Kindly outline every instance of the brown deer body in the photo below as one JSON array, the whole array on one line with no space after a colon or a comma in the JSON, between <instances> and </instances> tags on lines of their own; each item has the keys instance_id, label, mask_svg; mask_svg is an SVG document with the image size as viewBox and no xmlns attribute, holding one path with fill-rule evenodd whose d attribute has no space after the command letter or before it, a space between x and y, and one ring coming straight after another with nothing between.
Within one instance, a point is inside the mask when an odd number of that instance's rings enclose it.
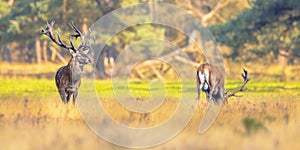
<instances>
[{"instance_id":1,"label":"brown deer body","mask_svg":"<svg viewBox=\"0 0 300 150\"><path fill-rule=\"evenodd\" d=\"M200 98L200 92L202 91L206 93L206 99L209 100L217 100L219 97L222 98L224 97L224 77L220 69L215 66L206 63L200 65L197 70L197 74L196 76L198 95L198 101Z\"/></svg>"},{"instance_id":2,"label":"brown deer body","mask_svg":"<svg viewBox=\"0 0 300 150\"><path fill-rule=\"evenodd\" d=\"M69 62L68 65L61 67L57 72L55 77L56 85L60 94L61 98L62 99L64 103L68 103L72 94L73 94L73 103L74 101L74 104L78 94L78 89L80 86L81 82L81 78L83 71L83 66L91 63L91 60L83 53L76 53L72 55L72 57Z\"/></svg>"},{"instance_id":3,"label":"brown deer body","mask_svg":"<svg viewBox=\"0 0 300 150\"><path fill-rule=\"evenodd\" d=\"M242 74L242 76L244 80L243 84L236 90L232 93L228 93L230 91L224 92L224 77L221 71L218 67L205 63L206 64L201 64L198 68L196 74L196 78L198 94L197 100L198 99L199 101L200 97L200 92L202 91L206 93L206 97L207 101L212 100L216 101L221 99L223 103L226 102L229 97L233 96L237 93L243 91L244 86L245 86L250 79L248 77L248 73L244 68L244 74Z\"/></svg>"},{"instance_id":4,"label":"brown deer body","mask_svg":"<svg viewBox=\"0 0 300 150\"><path fill-rule=\"evenodd\" d=\"M53 27L54 25L54 21L50 24L47 23L47 25L46 29L42 29L42 34L44 34L48 36L53 42L62 47L69 50L70 54L71 54L71 58L66 66L59 68L55 76L55 80L57 88L61 98L64 103L68 103L72 95L73 95L73 103L75 103L78 93L78 88L80 87L83 70L84 65L92 63L91 62L91 60L87 55L90 46L86 44L84 37L84 35L72 24L69 25L73 28L72 29L77 33L73 35L70 35L70 46L68 46L64 43L62 41L60 37L60 33L58 31L57 34L58 39L55 38L52 32ZM80 37L82 42L80 46L76 49L73 44L71 39L72 37L76 37L74 38Z\"/></svg>"}]
</instances>

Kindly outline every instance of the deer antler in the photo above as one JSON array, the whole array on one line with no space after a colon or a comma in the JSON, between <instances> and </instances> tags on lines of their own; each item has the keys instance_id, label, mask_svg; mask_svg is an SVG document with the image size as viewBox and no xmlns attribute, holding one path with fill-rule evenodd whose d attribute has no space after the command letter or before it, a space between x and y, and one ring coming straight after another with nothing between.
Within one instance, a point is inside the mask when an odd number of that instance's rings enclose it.
<instances>
[{"instance_id":1,"label":"deer antler","mask_svg":"<svg viewBox=\"0 0 300 150\"><path fill-rule=\"evenodd\" d=\"M249 77L248 79L248 74L247 70L243 69L243 72L245 72L240 75L242 76L244 81L242 85L232 93L229 92L229 89L228 91L224 93L224 101L227 102L227 100L229 97L236 96L235 94L239 92L241 92L245 90L243 89L246 84L247 84L250 79Z\"/></svg>"},{"instance_id":2,"label":"deer antler","mask_svg":"<svg viewBox=\"0 0 300 150\"><path fill-rule=\"evenodd\" d=\"M88 44L87 46L85 40L85 35L83 35L80 31L73 23L69 23L69 24L71 27L76 33L70 35L70 45L66 45L61 39L59 28L57 32L56 31L57 36L57 40L55 37L53 33L53 29L55 22L56 21L53 21L49 24L47 21L47 25L45 29L43 28L42 27L41 33L47 36L55 43L59 46L69 50L73 50L75 52L82 48L87 49L85 48L89 48ZM81 43L79 47L77 49L74 45L72 41L72 37L75 37L77 39L79 36L81 40Z\"/></svg>"},{"instance_id":3,"label":"deer antler","mask_svg":"<svg viewBox=\"0 0 300 150\"><path fill-rule=\"evenodd\" d=\"M83 51L89 49L90 47L90 45L86 43L85 38L86 35L81 32L73 23L74 22L70 23L69 24L74 31L76 32L75 34L71 34L70 37L75 37L77 39L79 36L82 42L78 48L79 51L82 47L83 49ZM90 30L89 32L91 32Z\"/></svg>"}]
</instances>

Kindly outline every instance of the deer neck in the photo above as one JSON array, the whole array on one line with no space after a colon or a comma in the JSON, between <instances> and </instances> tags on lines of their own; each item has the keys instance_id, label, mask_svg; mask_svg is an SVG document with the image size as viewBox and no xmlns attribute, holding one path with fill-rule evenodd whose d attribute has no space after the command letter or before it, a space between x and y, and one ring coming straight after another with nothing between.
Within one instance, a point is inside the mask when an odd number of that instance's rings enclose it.
<instances>
[{"instance_id":1,"label":"deer neck","mask_svg":"<svg viewBox=\"0 0 300 150\"><path fill-rule=\"evenodd\" d=\"M78 62L78 60L76 60L76 57L72 57L68 64L69 69L71 72L72 76L72 80L80 80L81 76L83 72L83 66L79 64L81 63Z\"/></svg>"}]
</instances>

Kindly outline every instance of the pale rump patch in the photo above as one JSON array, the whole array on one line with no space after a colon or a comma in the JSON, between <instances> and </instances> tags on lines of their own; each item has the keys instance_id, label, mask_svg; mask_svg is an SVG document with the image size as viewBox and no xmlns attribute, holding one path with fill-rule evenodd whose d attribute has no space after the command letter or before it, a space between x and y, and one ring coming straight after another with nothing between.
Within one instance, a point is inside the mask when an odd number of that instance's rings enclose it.
<instances>
[{"instance_id":1,"label":"pale rump patch","mask_svg":"<svg viewBox=\"0 0 300 150\"><path fill-rule=\"evenodd\" d=\"M199 77L201 85L200 83L200 89L204 90L208 90L209 86L208 84L209 82L208 83L209 77L209 70L205 69L203 72L203 75L201 71L199 71Z\"/></svg>"}]
</instances>

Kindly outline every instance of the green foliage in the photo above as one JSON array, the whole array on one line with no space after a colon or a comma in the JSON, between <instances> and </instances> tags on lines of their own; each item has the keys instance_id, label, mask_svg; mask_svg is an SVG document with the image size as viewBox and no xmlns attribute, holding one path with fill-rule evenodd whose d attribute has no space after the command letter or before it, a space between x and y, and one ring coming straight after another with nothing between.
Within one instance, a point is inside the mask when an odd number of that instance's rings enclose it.
<instances>
[{"instance_id":1,"label":"green foliage","mask_svg":"<svg viewBox=\"0 0 300 150\"><path fill-rule=\"evenodd\" d=\"M286 51L291 62L300 56L300 52L299 48L300 42L299 38L300 30L300 4L295 0L276 0L272 1L256 0L244 0L228 4L217 12L217 16L208 20L207 24L216 26L210 26L218 41L233 48L233 51L227 57L245 61L262 60L262 57L257 56L267 55L274 56L276 59L280 54L280 50ZM103 15L123 6L127 6L141 2L146 2L149 0L131 0L127 1L115 0L106 1L98 0L83 1L59 0L45 0L41 1L35 0L15 1L11 7L6 0L0 0L0 44L15 43L22 48L16 49L22 51L26 45L32 49L33 41L40 37L39 33L41 28L49 21L56 20L56 30L59 26L64 40L71 31L67 24L73 20L78 27L85 25L90 26ZM118 50L137 41L150 38L164 39L166 28L152 24L137 25L124 30L114 37L109 43L104 43L108 41L96 41L100 44L110 44L114 42L118 43ZM148 11L140 9L134 12L130 12L131 16L137 16L132 21L152 16L147 15ZM160 0L157 2L166 2L172 4L183 4L186 2L180 1ZM129 14L122 14L118 19L121 23L125 23L126 18ZM207 0L210 7L216 6L218 0ZM195 9L203 10L200 7L199 2L191 1ZM189 19L177 21L185 22L189 25L193 24ZM174 15L171 19L180 19L184 17ZM171 37L179 38L176 31ZM17 50L12 50L13 55L22 54L22 52L13 53ZM108 32L113 29L108 28L102 29ZM103 34L102 37L108 36L108 34ZM224 24L228 19L230 21ZM247 10L243 11L246 7ZM269 59L274 57L268 57Z\"/></svg>"},{"instance_id":2,"label":"green foliage","mask_svg":"<svg viewBox=\"0 0 300 150\"><path fill-rule=\"evenodd\" d=\"M45 41L46 39L43 35L41 38L40 32L42 26L43 28L48 20L50 22L55 20L55 30L60 29L63 40L67 40L67 35L72 31L67 24L68 23L73 21L80 29L83 25L90 26L98 19L102 16L119 7L134 4L138 2L145 2L145 0L139 1L118 1L120 0L104 1L99 0L93 1L86 1L56 0L51 1L47 0L40 1L36 0L30 0L26 1L15 1L12 6L8 6L8 2L4 1L0 1L0 12L1 16L0 25L1 29L0 34L0 43L16 43L20 45L20 50L24 50L24 46L32 45L38 37ZM124 30L112 39L109 43L104 43L108 41L96 41L100 44L104 44L111 45L112 42L118 41L118 47L124 47L124 45L129 45L136 41L145 39L154 38L163 39L164 30L160 28L156 28L150 24L142 25L134 26ZM146 10L138 10L129 14L124 14L115 20L119 20L122 24L124 19L127 15L136 16L136 19L143 19L148 16ZM113 29L108 28L102 29L108 32ZM103 37L107 36L104 31Z\"/></svg>"},{"instance_id":3,"label":"green foliage","mask_svg":"<svg viewBox=\"0 0 300 150\"><path fill-rule=\"evenodd\" d=\"M2 19L2 17L7 16L5 15L9 14L11 8L7 2L3 0L0 0L0 19Z\"/></svg>"},{"instance_id":4,"label":"green foliage","mask_svg":"<svg viewBox=\"0 0 300 150\"><path fill-rule=\"evenodd\" d=\"M9 9L7 2L0 1L1 6L0 9L1 14L0 19L1 31L5 31L0 33L1 38L4 34L5 39L1 39L1 42L32 42L36 38L41 36L39 34L41 27L45 25L47 21L55 20L58 26L63 30L70 31L70 30L66 23L73 21L79 26L84 23L84 18L89 18L88 22L94 21L99 13L99 10L96 5L95 1L76 1L74 4L74 1L67 1L66 8L66 13L62 9L63 5L62 1L58 0L51 1L49 0L38 1L36 0L30 0L26 1L16 1L12 7L10 12L7 8L7 12L3 12L2 7L8 7ZM58 17L60 16L66 16L66 18ZM61 25L62 22L65 25Z\"/></svg>"},{"instance_id":5,"label":"green foliage","mask_svg":"<svg viewBox=\"0 0 300 150\"><path fill-rule=\"evenodd\" d=\"M262 122L254 118L246 117L248 118L244 118L243 121L242 121L247 134L248 135L256 133L260 130L261 130L267 131L267 129Z\"/></svg>"},{"instance_id":6,"label":"green foliage","mask_svg":"<svg viewBox=\"0 0 300 150\"><path fill-rule=\"evenodd\" d=\"M292 53L297 53L299 56L299 50L294 49L290 48L299 41L299 36L300 30L299 26L300 20L300 5L298 1L292 0L278 0L270 1L260 0L256 0L251 2L252 8L247 10L242 13L235 19L230 21L224 25L216 26L211 27L211 29L216 36L218 41L233 48L233 53L229 57L235 58L239 57L243 57L243 55L247 55L249 57L253 56L250 60L257 58L257 56L261 56L272 53L277 57L279 54L279 50L285 50Z\"/></svg>"}]
</instances>

